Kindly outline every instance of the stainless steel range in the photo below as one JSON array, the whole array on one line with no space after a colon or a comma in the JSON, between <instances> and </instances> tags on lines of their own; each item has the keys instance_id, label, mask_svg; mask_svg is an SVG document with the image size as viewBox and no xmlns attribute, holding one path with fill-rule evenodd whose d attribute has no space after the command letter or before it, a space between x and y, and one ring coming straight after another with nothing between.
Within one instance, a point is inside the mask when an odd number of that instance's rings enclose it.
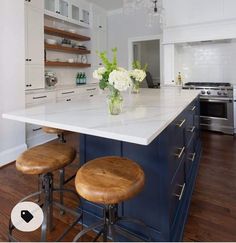
<instances>
[{"instance_id":1,"label":"stainless steel range","mask_svg":"<svg viewBox=\"0 0 236 243\"><path fill-rule=\"evenodd\" d=\"M191 82L184 85L183 89L195 89L201 91L200 98L200 105L201 127L204 129L222 132L228 134L234 134L234 123L233 100L233 86L229 83L217 83L195 82Z\"/></svg>"}]
</instances>

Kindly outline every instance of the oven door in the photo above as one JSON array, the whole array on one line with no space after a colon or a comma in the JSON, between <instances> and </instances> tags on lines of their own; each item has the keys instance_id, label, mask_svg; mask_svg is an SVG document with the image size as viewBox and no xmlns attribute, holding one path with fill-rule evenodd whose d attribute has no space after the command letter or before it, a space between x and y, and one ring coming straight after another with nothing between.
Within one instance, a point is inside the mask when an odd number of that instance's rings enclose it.
<instances>
[{"instance_id":1,"label":"oven door","mask_svg":"<svg viewBox=\"0 0 236 243\"><path fill-rule=\"evenodd\" d=\"M211 98L201 97L200 102L200 106L201 126L204 128L211 130L223 132L231 134L233 133L233 100L228 98Z\"/></svg>"}]
</instances>

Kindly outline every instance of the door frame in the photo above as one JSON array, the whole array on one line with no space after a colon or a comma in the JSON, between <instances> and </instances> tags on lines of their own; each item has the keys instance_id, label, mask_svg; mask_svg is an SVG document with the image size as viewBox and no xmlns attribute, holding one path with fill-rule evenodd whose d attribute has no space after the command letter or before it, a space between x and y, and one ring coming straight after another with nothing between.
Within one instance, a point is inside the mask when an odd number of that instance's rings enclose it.
<instances>
[{"instance_id":1,"label":"door frame","mask_svg":"<svg viewBox=\"0 0 236 243\"><path fill-rule=\"evenodd\" d=\"M128 67L130 71L132 69L133 57L133 43L135 42L150 41L155 40L159 40L160 50L160 84L162 84L163 76L163 56L162 39L162 35L151 35L147 36L143 36L128 38ZM159 54L158 52L157 55Z\"/></svg>"}]
</instances>

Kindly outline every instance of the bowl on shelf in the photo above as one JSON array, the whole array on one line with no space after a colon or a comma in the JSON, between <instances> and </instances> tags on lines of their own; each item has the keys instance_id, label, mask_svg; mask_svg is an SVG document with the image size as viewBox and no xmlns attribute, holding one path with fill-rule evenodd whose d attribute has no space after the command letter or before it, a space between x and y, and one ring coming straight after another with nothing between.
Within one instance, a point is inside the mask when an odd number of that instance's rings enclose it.
<instances>
[{"instance_id":1,"label":"bowl on shelf","mask_svg":"<svg viewBox=\"0 0 236 243\"><path fill-rule=\"evenodd\" d=\"M70 63L74 63L74 59L70 58L72 59L68 59L69 64Z\"/></svg>"},{"instance_id":2,"label":"bowl on shelf","mask_svg":"<svg viewBox=\"0 0 236 243\"><path fill-rule=\"evenodd\" d=\"M76 33L76 30L74 29L69 29L68 32L72 33Z\"/></svg>"},{"instance_id":3,"label":"bowl on shelf","mask_svg":"<svg viewBox=\"0 0 236 243\"><path fill-rule=\"evenodd\" d=\"M56 45L57 43L57 41L53 39L46 39L46 43L52 45Z\"/></svg>"}]
</instances>

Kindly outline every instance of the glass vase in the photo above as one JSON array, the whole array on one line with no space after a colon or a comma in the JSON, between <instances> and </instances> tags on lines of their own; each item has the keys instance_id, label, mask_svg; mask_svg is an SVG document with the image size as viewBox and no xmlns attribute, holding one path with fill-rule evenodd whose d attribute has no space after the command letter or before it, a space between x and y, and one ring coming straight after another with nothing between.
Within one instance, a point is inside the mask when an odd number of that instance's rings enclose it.
<instances>
[{"instance_id":1,"label":"glass vase","mask_svg":"<svg viewBox=\"0 0 236 243\"><path fill-rule=\"evenodd\" d=\"M134 94L136 94L140 93L140 82L136 81L133 81L132 90L130 91Z\"/></svg>"},{"instance_id":2,"label":"glass vase","mask_svg":"<svg viewBox=\"0 0 236 243\"><path fill-rule=\"evenodd\" d=\"M119 91L117 90L113 90L109 96L108 97L108 103L109 113L112 115L118 115L122 112L123 104L123 99Z\"/></svg>"}]
</instances>

